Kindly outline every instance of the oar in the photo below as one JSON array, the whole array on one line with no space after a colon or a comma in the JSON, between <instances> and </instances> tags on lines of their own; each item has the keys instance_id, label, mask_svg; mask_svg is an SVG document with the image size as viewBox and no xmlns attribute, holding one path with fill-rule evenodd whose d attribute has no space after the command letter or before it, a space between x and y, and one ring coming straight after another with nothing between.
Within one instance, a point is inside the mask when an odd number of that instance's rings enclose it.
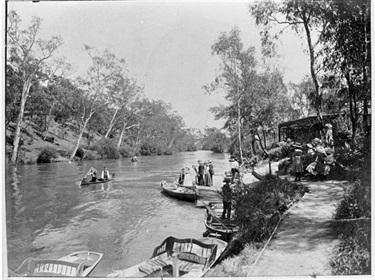
<instances>
[{"instance_id":1,"label":"oar","mask_svg":"<svg viewBox=\"0 0 375 280\"><path fill-rule=\"evenodd\" d=\"M83 177L86 178L92 170L94 168L92 167L91 167L87 174Z\"/></svg>"},{"instance_id":2,"label":"oar","mask_svg":"<svg viewBox=\"0 0 375 280\"><path fill-rule=\"evenodd\" d=\"M216 213L212 211L212 209L208 206L210 205L205 204L203 200L202 202L203 204L209 212L213 217L216 217ZM226 228L228 230L233 231L233 230L228 228L227 226L220 221L220 218L216 219L218 220L220 224Z\"/></svg>"}]
</instances>

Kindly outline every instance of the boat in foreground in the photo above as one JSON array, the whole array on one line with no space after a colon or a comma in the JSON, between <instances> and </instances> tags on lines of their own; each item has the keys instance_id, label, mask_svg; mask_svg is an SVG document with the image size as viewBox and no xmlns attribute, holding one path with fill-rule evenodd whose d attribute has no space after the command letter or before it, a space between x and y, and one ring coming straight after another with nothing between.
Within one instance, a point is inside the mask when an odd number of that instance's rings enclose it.
<instances>
[{"instance_id":1,"label":"boat in foreground","mask_svg":"<svg viewBox=\"0 0 375 280\"><path fill-rule=\"evenodd\" d=\"M95 181L88 180L85 178L82 179L80 185L83 186L94 184L96 184L105 183L113 180L115 176L115 173L113 173L111 177L112 178L106 179L99 178Z\"/></svg>"},{"instance_id":2,"label":"boat in foreground","mask_svg":"<svg viewBox=\"0 0 375 280\"><path fill-rule=\"evenodd\" d=\"M171 197L176 198L181 200L192 201L194 202L197 198L197 193L195 187L188 187L182 186L177 183L169 183L169 184L162 180L161 184L162 192L170 196Z\"/></svg>"},{"instance_id":3,"label":"boat in foreground","mask_svg":"<svg viewBox=\"0 0 375 280\"><path fill-rule=\"evenodd\" d=\"M209 237L198 239L187 238L185 239L180 239L170 236L164 240L161 244L154 249L151 259L126 269L109 274L107 277L129 277L133 278L152 277L184 277L193 278L202 277L214 264L219 258L227 247L227 243L219 239Z\"/></svg>"},{"instance_id":4,"label":"boat in foreground","mask_svg":"<svg viewBox=\"0 0 375 280\"><path fill-rule=\"evenodd\" d=\"M68 255L56 260L46 259L38 259L30 258L26 259L14 273L14 275L9 276L21 276L44 277L87 277L97 265L104 255L101 253L90 251L80 251Z\"/></svg>"},{"instance_id":5,"label":"boat in foreground","mask_svg":"<svg viewBox=\"0 0 375 280\"><path fill-rule=\"evenodd\" d=\"M235 219L233 219L234 215L234 210L231 211L231 219L221 219L221 215L223 211L223 203L219 202L209 202L204 204L207 210L204 222L206 229L204 236L212 236L220 238L228 242L238 231L240 227L236 223Z\"/></svg>"}]
</instances>

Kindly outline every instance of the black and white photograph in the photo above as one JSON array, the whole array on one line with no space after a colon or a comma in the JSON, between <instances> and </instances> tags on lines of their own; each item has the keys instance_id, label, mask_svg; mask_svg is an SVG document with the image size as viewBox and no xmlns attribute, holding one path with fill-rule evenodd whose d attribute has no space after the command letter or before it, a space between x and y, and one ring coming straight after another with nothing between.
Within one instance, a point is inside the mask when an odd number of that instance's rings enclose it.
<instances>
[{"instance_id":1,"label":"black and white photograph","mask_svg":"<svg viewBox=\"0 0 375 280\"><path fill-rule=\"evenodd\" d=\"M347 277L368 279L372 277L371 233L371 126L372 118L371 99L372 79L371 64L372 4L370 0L280 0L198 1L155 0L151 1L5 0L3 5L2 131L3 135L2 240L2 280L32 277L41 279L64 278L219 278L243 279Z\"/></svg>"}]
</instances>

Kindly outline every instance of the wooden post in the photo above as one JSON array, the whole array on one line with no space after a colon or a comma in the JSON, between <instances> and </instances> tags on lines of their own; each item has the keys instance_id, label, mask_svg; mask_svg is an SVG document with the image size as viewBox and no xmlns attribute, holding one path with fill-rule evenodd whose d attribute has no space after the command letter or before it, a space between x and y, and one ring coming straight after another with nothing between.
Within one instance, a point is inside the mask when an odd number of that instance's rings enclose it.
<instances>
[{"instance_id":1,"label":"wooden post","mask_svg":"<svg viewBox=\"0 0 375 280\"><path fill-rule=\"evenodd\" d=\"M178 260L179 253L175 252L172 256L173 260L173 277L174 277L178 278L179 276L179 258Z\"/></svg>"}]
</instances>

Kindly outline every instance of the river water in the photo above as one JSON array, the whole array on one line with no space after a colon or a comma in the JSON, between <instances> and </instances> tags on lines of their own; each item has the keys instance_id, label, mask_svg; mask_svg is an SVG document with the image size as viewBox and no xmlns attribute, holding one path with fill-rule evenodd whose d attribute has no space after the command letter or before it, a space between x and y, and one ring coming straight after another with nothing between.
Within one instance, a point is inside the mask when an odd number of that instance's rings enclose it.
<instances>
[{"instance_id":1,"label":"river water","mask_svg":"<svg viewBox=\"0 0 375 280\"><path fill-rule=\"evenodd\" d=\"M75 162L71 163L65 162L58 163L20 166L16 168L6 167L6 210L7 250L8 268L14 270L28 257L48 259L56 259L80 250L90 250L104 253L103 259L89 276L104 277L114 270L123 269L138 263L150 257L154 248L169 236L184 238L200 238L205 230L203 222L205 210L201 208L196 208L194 203L181 201L168 197L161 193L160 182L164 180L170 182L176 179L182 167L196 165L198 159L205 161L209 159L213 162L215 171L214 186L222 184L222 176L229 167L228 154L215 154L208 151L199 151L195 152L178 153L171 156L139 157L137 163L132 163L127 159ZM116 173L115 179L111 182L83 187L79 187L79 181L92 166L101 171L105 165L111 173Z\"/></svg>"}]
</instances>

